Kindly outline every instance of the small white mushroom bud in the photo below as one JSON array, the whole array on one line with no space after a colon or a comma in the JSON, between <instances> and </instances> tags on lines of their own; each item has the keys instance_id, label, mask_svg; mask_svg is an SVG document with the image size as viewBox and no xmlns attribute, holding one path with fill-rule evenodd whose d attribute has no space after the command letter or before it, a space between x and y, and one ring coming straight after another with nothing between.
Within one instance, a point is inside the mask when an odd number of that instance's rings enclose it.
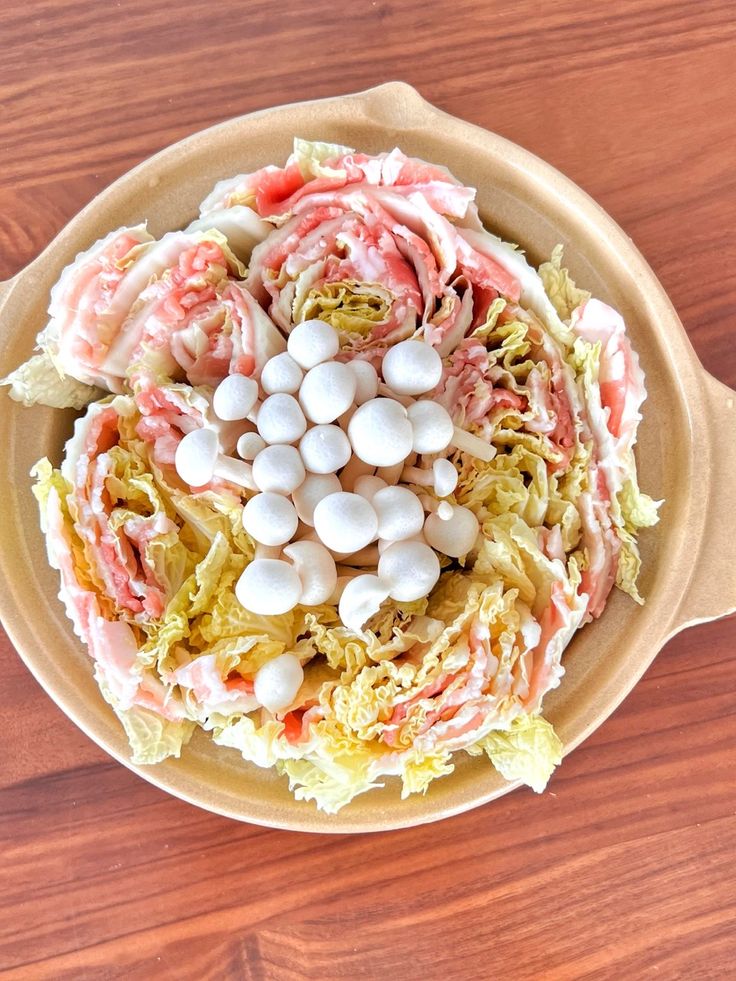
<instances>
[{"instance_id":1,"label":"small white mushroom bud","mask_svg":"<svg viewBox=\"0 0 736 981\"><path fill-rule=\"evenodd\" d=\"M346 365L336 362L324 362L307 371L299 391L299 400L303 410L308 419L317 424L326 424L334 421L351 407L356 393L356 378Z\"/></svg>"},{"instance_id":2,"label":"small white mushroom bud","mask_svg":"<svg viewBox=\"0 0 736 981\"><path fill-rule=\"evenodd\" d=\"M433 454L442 452L449 446L453 436L454 428L452 419L446 409L440 403L426 399L412 403L407 410L413 430L413 450L420 454Z\"/></svg>"},{"instance_id":3,"label":"small white mushroom bud","mask_svg":"<svg viewBox=\"0 0 736 981\"><path fill-rule=\"evenodd\" d=\"M246 461L253 461L258 454L267 446L266 442L256 432L246 432L239 437L237 444L237 451L241 458Z\"/></svg>"},{"instance_id":4,"label":"small white mushroom bud","mask_svg":"<svg viewBox=\"0 0 736 981\"><path fill-rule=\"evenodd\" d=\"M410 602L428 595L438 581L440 573L440 565L436 554L429 546L415 541L404 541L394 543L383 551L378 564L378 575L380 580L388 585L391 598L399 602Z\"/></svg>"},{"instance_id":5,"label":"small white mushroom bud","mask_svg":"<svg viewBox=\"0 0 736 981\"><path fill-rule=\"evenodd\" d=\"M354 399L356 404L359 405L376 397L378 390L378 376L376 370L370 362L355 359L346 363L346 367L356 376L356 391Z\"/></svg>"},{"instance_id":6,"label":"small white mushroom bud","mask_svg":"<svg viewBox=\"0 0 736 981\"><path fill-rule=\"evenodd\" d=\"M178 444L175 454L175 467L182 480L191 487L202 487L212 479L219 452L217 436L213 430L208 428L200 428L187 433Z\"/></svg>"},{"instance_id":7,"label":"small white mushroom bud","mask_svg":"<svg viewBox=\"0 0 736 981\"><path fill-rule=\"evenodd\" d=\"M212 403L214 412L221 420L230 421L246 419L251 413L258 400L258 384L253 378L238 374L232 374L223 379L218 385L214 392Z\"/></svg>"},{"instance_id":8,"label":"small white mushroom bud","mask_svg":"<svg viewBox=\"0 0 736 981\"><path fill-rule=\"evenodd\" d=\"M335 357L339 350L339 337L336 330L330 325L318 319L311 319L303 322L295 326L290 333L287 343L287 349L289 354L300 367L307 371L319 364Z\"/></svg>"},{"instance_id":9,"label":"small white mushroom bud","mask_svg":"<svg viewBox=\"0 0 736 981\"><path fill-rule=\"evenodd\" d=\"M387 385L398 395L416 395L431 391L436 387L442 376L442 361L436 350L424 341L409 339L396 344L387 351L382 363L382 375Z\"/></svg>"},{"instance_id":10,"label":"small white mushroom bud","mask_svg":"<svg viewBox=\"0 0 736 981\"><path fill-rule=\"evenodd\" d=\"M307 426L306 420L297 400L291 395L283 393L277 393L265 399L259 409L256 422L259 433L266 443L273 444L289 444L297 442L305 433Z\"/></svg>"},{"instance_id":11,"label":"small white mushroom bud","mask_svg":"<svg viewBox=\"0 0 736 981\"><path fill-rule=\"evenodd\" d=\"M376 539L378 519L375 511L369 502L359 495L345 492L339 492L324 498L314 508L314 527L320 539L329 549L342 553L357 551Z\"/></svg>"},{"instance_id":12,"label":"small white mushroom bud","mask_svg":"<svg viewBox=\"0 0 736 981\"><path fill-rule=\"evenodd\" d=\"M348 428L348 434L355 454L365 462L377 467L393 466L405 460L412 450L413 433L406 409L393 399L378 398L368 401L359 407L351 419Z\"/></svg>"},{"instance_id":13,"label":"small white mushroom bud","mask_svg":"<svg viewBox=\"0 0 736 981\"><path fill-rule=\"evenodd\" d=\"M389 587L385 584L375 575L365 574L353 578L346 584L339 601L338 611L340 618L345 626L357 633L361 632L363 625L380 609L381 603L389 596Z\"/></svg>"},{"instance_id":14,"label":"small white mushroom bud","mask_svg":"<svg viewBox=\"0 0 736 981\"><path fill-rule=\"evenodd\" d=\"M290 540L296 531L298 523L297 513L292 502L280 494L269 492L257 494L248 501L243 510L242 521L245 529L251 537L262 544L275 546L284 544Z\"/></svg>"},{"instance_id":15,"label":"small white mushroom bud","mask_svg":"<svg viewBox=\"0 0 736 981\"><path fill-rule=\"evenodd\" d=\"M244 608L258 615L280 615L287 612L297 605L302 589L302 584L296 571L290 564L278 559L266 559L256 558L246 566L235 587L236 597Z\"/></svg>"},{"instance_id":16,"label":"small white mushroom bud","mask_svg":"<svg viewBox=\"0 0 736 981\"><path fill-rule=\"evenodd\" d=\"M351 458L351 447L347 436L340 427L333 425L317 425L307 430L299 444L299 451L305 467L310 472L320 474L334 473L346 465Z\"/></svg>"},{"instance_id":17,"label":"small white mushroom bud","mask_svg":"<svg viewBox=\"0 0 736 981\"><path fill-rule=\"evenodd\" d=\"M303 379L303 372L301 368L288 352L282 352L267 361L262 370L260 382L263 389L267 395L279 393L293 394L298 392Z\"/></svg>"},{"instance_id":18,"label":"small white mushroom bud","mask_svg":"<svg viewBox=\"0 0 736 981\"><path fill-rule=\"evenodd\" d=\"M320 543L309 541L297 541L290 544L284 548L283 553L294 565L303 587L299 600L300 604L308 606L319 605L328 601L334 590L337 582L336 564L328 549Z\"/></svg>"},{"instance_id":19,"label":"small white mushroom bud","mask_svg":"<svg viewBox=\"0 0 736 981\"><path fill-rule=\"evenodd\" d=\"M342 489L340 481L335 474L307 474L305 480L293 493L292 497L299 519L307 525L313 526L314 520L314 510L319 501L332 494L339 493Z\"/></svg>"},{"instance_id":20,"label":"small white mushroom bud","mask_svg":"<svg viewBox=\"0 0 736 981\"><path fill-rule=\"evenodd\" d=\"M453 493L456 488L459 476L457 470L450 461L444 458L434 460L432 467L432 471L434 480L433 484L435 493L439 497L446 497Z\"/></svg>"},{"instance_id":21,"label":"small white mushroom bud","mask_svg":"<svg viewBox=\"0 0 736 981\"><path fill-rule=\"evenodd\" d=\"M356 479L353 491L371 502L376 493L387 486L386 481L376 475L367 474L361 476Z\"/></svg>"},{"instance_id":22,"label":"small white mushroom bud","mask_svg":"<svg viewBox=\"0 0 736 981\"><path fill-rule=\"evenodd\" d=\"M268 491L286 495L290 494L299 487L305 478L305 470L300 453L294 446L282 444L275 444L264 448L253 461L252 472L253 479L258 489L262 491Z\"/></svg>"},{"instance_id":23,"label":"small white mushroom bud","mask_svg":"<svg viewBox=\"0 0 736 981\"><path fill-rule=\"evenodd\" d=\"M457 558L467 554L473 548L479 532L479 523L474 513L464 506L452 506L452 515L448 518L444 518L437 514L430 514L425 521L424 532L427 542L434 548L448 556Z\"/></svg>"},{"instance_id":24,"label":"small white mushroom bud","mask_svg":"<svg viewBox=\"0 0 736 981\"><path fill-rule=\"evenodd\" d=\"M254 680L254 694L259 703L270 712L275 713L284 709L293 702L303 682L304 674L302 666L298 658L292 652L286 652L265 663L256 673Z\"/></svg>"},{"instance_id":25,"label":"small white mushroom bud","mask_svg":"<svg viewBox=\"0 0 736 981\"><path fill-rule=\"evenodd\" d=\"M378 516L378 534L380 538L398 541L411 538L422 530L424 522L424 510L415 493L405 487L391 486L379 490L374 494L371 502Z\"/></svg>"}]
</instances>

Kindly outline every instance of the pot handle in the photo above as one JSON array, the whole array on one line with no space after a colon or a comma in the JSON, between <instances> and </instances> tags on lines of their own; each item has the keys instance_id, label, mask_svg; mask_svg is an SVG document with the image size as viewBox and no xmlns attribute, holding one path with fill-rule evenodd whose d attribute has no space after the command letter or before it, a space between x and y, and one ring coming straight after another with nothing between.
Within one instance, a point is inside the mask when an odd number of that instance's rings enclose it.
<instances>
[{"instance_id":1,"label":"pot handle","mask_svg":"<svg viewBox=\"0 0 736 981\"><path fill-rule=\"evenodd\" d=\"M674 618L674 633L688 626L722 617L736 611L736 393L704 370L701 375L703 384L702 392L709 445L704 447L703 462L710 470L703 485L711 487L711 495L702 502L706 510L702 540L695 555L692 577Z\"/></svg>"}]
</instances>

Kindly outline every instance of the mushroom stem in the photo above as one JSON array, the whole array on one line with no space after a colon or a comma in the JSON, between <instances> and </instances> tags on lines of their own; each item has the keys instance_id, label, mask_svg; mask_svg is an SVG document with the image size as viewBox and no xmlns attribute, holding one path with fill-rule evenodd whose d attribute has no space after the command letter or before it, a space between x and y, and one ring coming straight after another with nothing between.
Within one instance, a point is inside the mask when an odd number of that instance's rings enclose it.
<instances>
[{"instance_id":1,"label":"mushroom stem","mask_svg":"<svg viewBox=\"0 0 736 981\"><path fill-rule=\"evenodd\" d=\"M241 460L237 460L220 454L217 458L214 469L214 475L222 479L254 491L258 490L252 475L252 467L247 463Z\"/></svg>"},{"instance_id":2,"label":"mushroom stem","mask_svg":"<svg viewBox=\"0 0 736 981\"><path fill-rule=\"evenodd\" d=\"M281 557L281 547L277 546L268 546L260 543L256 543L255 554L255 559L277 559Z\"/></svg>"},{"instance_id":3,"label":"mushroom stem","mask_svg":"<svg viewBox=\"0 0 736 981\"><path fill-rule=\"evenodd\" d=\"M440 502L436 499L427 494L419 494L418 499L424 509L428 513L435 513L438 509Z\"/></svg>"},{"instance_id":4,"label":"mushroom stem","mask_svg":"<svg viewBox=\"0 0 736 981\"><path fill-rule=\"evenodd\" d=\"M431 487L434 483L434 474L432 469L425 469L412 466L407 466L402 469L401 478L402 482L409 483L414 485Z\"/></svg>"},{"instance_id":5,"label":"mushroom stem","mask_svg":"<svg viewBox=\"0 0 736 981\"><path fill-rule=\"evenodd\" d=\"M398 402L406 408L415 401L410 395L402 395L394 393L385 383L381 382L378 387L378 396L388 398Z\"/></svg>"},{"instance_id":6,"label":"mushroom stem","mask_svg":"<svg viewBox=\"0 0 736 981\"><path fill-rule=\"evenodd\" d=\"M361 570L357 569L351 569L338 565L337 567L338 577L336 585L327 602L332 605L338 605L344 591L348 583L359 575L363 574Z\"/></svg>"},{"instance_id":7,"label":"mushroom stem","mask_svg":"<svg viewBox=\"0 0 736 981\"><path fill-rule=\"evenodd\" d=\"M404 466L403 461L392 466L380 467L376 470L376 476L377 476L384 480L387 485L394 485L398 483L401 477Z\"/></svg>"},{"instance_id":8,"label":"mushroom stem","mask_svg":"<svg viewBox=\"0 0 736 981\"><path fill-rule=\"evenodd\" d=\"M361 460L358 456L353 455L349 461L340 472L339 478L343 489L349 492L353 492L356 480L361 476L374 474L376 468Z\"/></svg>"},{"instance_id":9,"label":"mushroom stem","mask_svg":"<svg viewBox=\"0 0 736 981\"><path fill-rule=\"evenodd\" d=\"M469 454L485 462L489 462L494 459L497 450L491 444L486 442L479 437L455 426L453 430L453 436L451 444L461 451Z\"/></svg>"},{"instance_id":10,"label":"mushroom stem","mask_svg":"<svg viewBox=\"0 0 736 981\"><path fill-rule=\"evenodd\" d=\"M379 553L377 545L370 545L350 555L340 556L340 560L342 564L348 567L359 567L374 566L378 563Z\"/></svg>"}]
</instances>

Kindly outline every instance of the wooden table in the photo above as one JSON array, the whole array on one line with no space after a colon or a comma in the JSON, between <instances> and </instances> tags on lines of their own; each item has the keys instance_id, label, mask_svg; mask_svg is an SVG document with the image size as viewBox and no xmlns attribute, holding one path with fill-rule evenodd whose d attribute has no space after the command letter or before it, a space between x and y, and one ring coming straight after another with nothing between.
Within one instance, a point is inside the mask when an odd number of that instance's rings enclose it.
<instances>
[{"instance_id":1,"label":"wooden table","mask_svg":"<svg viewBox=\"0 0 736 981\"><path fill-rule=\"evenodd\" d=\"M3 641L0 676L1 780L0 963L4 978L327 979L718 979L736 976L736 822L734 620L730 619L688 631L669 644L620 710L563 765L544 797L523 791L435 826L366 837L307 836L239 825L169 798L109 759L59 712ZM442 108L506 135L550 161L589 191L632 234L667 288L706 367L736 387L736 244L736 22L732 3L646 0L616 4L480 0L247 3L31 0L0 11L0 277L11 275L29 261L92 195L145 156L193 131L240 113L292 100L346 92L402 77Z\"/></svg>"}]
</instances>

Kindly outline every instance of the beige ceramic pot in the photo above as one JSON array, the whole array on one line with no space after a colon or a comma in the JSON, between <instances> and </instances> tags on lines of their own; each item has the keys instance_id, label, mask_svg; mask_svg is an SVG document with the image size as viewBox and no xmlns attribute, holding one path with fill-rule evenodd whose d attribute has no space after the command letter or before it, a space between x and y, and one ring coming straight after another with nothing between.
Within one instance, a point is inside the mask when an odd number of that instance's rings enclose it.
<instances>
[{"instance_id":1,"label":"beige ceramic pot","mask_svg":"<svg viewBox=\"0 0 736 981\"><path fill-rule=\"evenodd\" d=\"M5 375L30 355L36 332L44 326L49 290L66 264L108 230L147 219L154 235L185 225L196 215L198 203L219 179L287 158L294 135L351 145L371 153L399 146L409 154L447 165L464 183L477 187L481 216L491 229L522 246L535 264L547 257L557 241L565 245L565 260L577 282L622 312L646 373L649 394L637 452L641 484L653 496L666 499L659 525L641 536L643 609L619 592L612 596L603 617L576 635L565 656L566 674L560 688L546 696L545 710L569 752L608 717L635 684L667 639L684 627L736 610L736 394L704 372L662 287L628 237L586 194L546 163L504 139L435 109L404 83L390 83L355 95L270 109L226 122L171 146L114 183L81 212L31 265L0 287L0 375ZM74 415L44 408L23 409L3 396L0 417L0 478L6 500L0 532L1 614L8 633L31 672L69 717L111 755L130 767L125 733L95 687L89 658L73 634L57 599L57 575L47 566L28 471L43 454L58 463ZM427 795L400 801L398 781L356 799L335 817L321 815L312 804L294 802L282 777L244 763L236 752L217 747L198 733L180 759L148 768L131 767L143 777L176 796L223 815L264 825L308 831L352 832L391 829L435 820L482 804L513 789L483 760L457 753L455 773L433 783Z\"/></svg>"}]
</instances>

